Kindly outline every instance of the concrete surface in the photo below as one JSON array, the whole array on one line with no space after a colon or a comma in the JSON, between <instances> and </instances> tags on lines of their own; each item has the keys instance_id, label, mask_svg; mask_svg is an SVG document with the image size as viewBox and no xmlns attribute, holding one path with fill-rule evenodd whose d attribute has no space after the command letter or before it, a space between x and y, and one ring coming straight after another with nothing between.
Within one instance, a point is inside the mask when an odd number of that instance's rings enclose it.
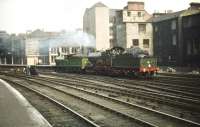
<instances>
[{"instance_id":1,"label":"concrete surface","mask_svg":"<svg viewBox=\"0 0 200 127\"><path fill-rule=\"evenodd\" d=\"M31 105L17 90L12 87L6 82L1 79L0 80L0 127L51 127L51 126L41 114L32 106Z\"/></svg>"}]
</instances>

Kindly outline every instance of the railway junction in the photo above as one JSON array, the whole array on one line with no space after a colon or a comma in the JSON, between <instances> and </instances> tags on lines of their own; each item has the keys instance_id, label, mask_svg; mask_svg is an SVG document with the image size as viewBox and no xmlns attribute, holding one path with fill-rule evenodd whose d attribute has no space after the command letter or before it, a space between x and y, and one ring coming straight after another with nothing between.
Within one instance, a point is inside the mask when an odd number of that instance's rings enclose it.
<instances>
[{"instance_id":1,"label":"railway junction","mask_svg":"<svg viewBox=\"0 0 200 127\"><path fill-rule=\"evenodd\" d=\"M39 69L39 76L31 76L20 73L7 68L8 69L1 69L0 79L0 95L1 99L0 108L1 112L0 123L0 127L84 127L196 127L200 126L200 91L199 87L200 83L200 79L199 75L189 75L164 73L160 73L155 77L151 79L119 77L114 77L98 75L71 73L58 73L43 69Z\"/></svg>"}]
</instances>

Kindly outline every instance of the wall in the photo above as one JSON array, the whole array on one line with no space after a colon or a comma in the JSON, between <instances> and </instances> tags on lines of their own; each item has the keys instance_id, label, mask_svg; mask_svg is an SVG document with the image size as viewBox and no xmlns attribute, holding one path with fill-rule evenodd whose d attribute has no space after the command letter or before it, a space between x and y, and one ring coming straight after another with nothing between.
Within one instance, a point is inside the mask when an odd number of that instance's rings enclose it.
<instances>
[{"instance_id":1,"label":"wall","mask_svg":"<svg viewBox=\"0 0 200 127\"><path fill-rule=\"evenodd\" d=\"M139 47L144 50L148 51L150 55L153 55L153 45L152 30L153 30L152 25L151 23L143 23L141 24L146 24L146 32L142 33L139 33L139 30L138 25L141 23L126 23L126 36L127 40L126 38L127 43L126 47L129 48L133 47L133 43L132 40L135 39L139 39ZM145 39L149 39L149 48L145 48L143 44L143 40Z\"/></svg>"},{"instance_id":2,"label":"wall","mask_svg":"<svg viewBox=\"0 0 200 127\"><path fill-rule=\"evenodd\" d=\"M184 16L182 19L182 23L183 39L183 49L186 49L184 50L183 51L183 64L186 66L199 66L200 68L200 13L198 14L188 16Z\"/></svg>"},{"instance_id":3,"label":"wall","mask_svg":"<svg viewBox=\"0 0 200 127\"><path fill-rule=\"evenodd\" d=\"M105 50L110 48L109 35L109 11L108 7L104 6L93 6L92 8L86 9L85 14L84 12L83 23L83 31L89 34L94 36L96 41L96 50Z\"/></svg>"},{"instance_id":4,"label":"wall","mask_svg":"<svg viewBox=\"0 0 200 127\"><path fill-rule=\"evenodd\" d=\"M179 63L179 59L178 55L180 51L178 50L180 50L178 45L180 44L179 39L179 35L178 18L176 18L178 17L166 20L164 20L159 22L155 22L154 25L154 36L153 34L154 40L154 52L157 57L158 57L158 61L160 65L169 65L174 66L178 64ZM173 37L176 42L176 45L173 41ZM174 22L177 25L173 26Z\"/></svg>"},{"instance_id":5,"label":"wall","mask_svg":"<svg viewBox=\"0 0 200 127\"><path fill-rule=\"evenodd\" d=\"M109 9L106 7L96 7L96 12L95 10L96 16L96 49L99 50L105 50L110 48L109 37Z\"/></svg>"}]
</instances>

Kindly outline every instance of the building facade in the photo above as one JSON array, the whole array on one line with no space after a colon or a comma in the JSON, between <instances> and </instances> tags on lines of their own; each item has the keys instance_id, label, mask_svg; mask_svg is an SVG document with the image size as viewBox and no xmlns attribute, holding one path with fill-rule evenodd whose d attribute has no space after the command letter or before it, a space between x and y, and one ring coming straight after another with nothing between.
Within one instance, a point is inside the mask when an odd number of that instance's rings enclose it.
<instances>
[{"instance_id":1,"label":"building facade","mask_svg":"<svg viewBox=\"0 0 200 127\"><path fill-rule=\"evenodd\" d=\"M152 16L148 13L146 11L144 8L144 2L128 2L128 4L123 10L119 11L118 10L117 21L115 25L116 29L116 40L115 45L125 48L133 48L138 47L143 50L147 51L150 55L153 55L153 42L152 33L153 31L151 19Z\"/></svg>"},{"instance_id":2,"label":"building facade","mask_svg":"<svg viewBox=\"0 0 200 127\"><path fill-rule=\"evenodd\" d=\"M0 31L0 64L26 64L25 57L25 49L24 36L17 36L14 34L10 35L8 34L4 31Z\"/></svg>"},{"instance_id":3,"label":"building facade","mask_svg":"<svg viewBox=\"0 0 200 127\"><path fill-rule=\"evenodd\" d=\"M96 47L95 45L96 50L105 50L110 48L109 35L109 8L102 3L100 2L98 3L97 3L90 8L87 8L85 11L83 18L83 31L93 36L94 36L96 43L95 41Z\"/></svg>"},{"instance_id":4,"label":"building facade","mask_svg":"<svg viewBox=\"0 0 200 127\"><path fill-rule=\"evenodd\" d=\"M198 3L191 3L191 7L189 9L173 13L169 13L164 15L153 18L153 26L154 49L155 56L159 57L158 58L158 61L160 65L171 66L200 66L200 60L199 62L200 56L200 23L199 25L200 19L200 8L199 10L200 4Z\"/></svg>"},{"instance_id":5,"label":"building facade","mask_svg":"<svg viewBox=\"0 0 200 127\"><path fill-rule=\"evenodd\" d=\"M193 12L188 14L187 12L183 14L182 23L182 35L183 49L183 54L182 56L183 60L182 60L184 64L182 65L191 66L195 66L200 67L200 8L199 11L193 11ZM185 52L184 50L185 48L186 50Z\"/></svg>"},{"instance_id":6,"label":"building facade","mask_svg":"<svg viewBox=\"0 0 200 127\"><path fill-rule=\"evenodd\" d=\"M60 33L58 32L45 32L39 29L32 32L27 32L26 34L25 45L26 57L27 65L48 65L50 63L49 60L49 45L50 45L48 40L55 37L59 36Z\"/></svg>"},{"instance_id":7,"label":"building facade","mask_svg":"<svg viewBox=\"0 0 200 127\"><path fill-rule=\"evenodd\" d=\"M144 8L144 2L128 2L128 5L123 9L108 9L104 4L100 3L95 4L92 8L88 9L86 9L83 20L83 25L84 31L93 35L96 37L96 46L97 50L106 49L114 47L132 48L137 47L142 48L140 49L145 50L151 55L153 55L152 28L151 15L146 12ZM99 37L102 40L98 40ZM100 12L100 8L102 9ZM101 44L102 46L98 45ZM103 48L101 47L104 46Z\"/></svg>"}]
</instances>

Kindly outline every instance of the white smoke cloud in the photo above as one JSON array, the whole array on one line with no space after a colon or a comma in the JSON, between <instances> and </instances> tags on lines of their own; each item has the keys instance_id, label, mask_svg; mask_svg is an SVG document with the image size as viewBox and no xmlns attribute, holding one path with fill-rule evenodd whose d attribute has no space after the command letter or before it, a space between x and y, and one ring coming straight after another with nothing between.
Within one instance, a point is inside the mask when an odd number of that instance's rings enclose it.
<instances>
[{"instance_id":1,"label":"white smoke cloud","mask_svg":"<svg viewBox=\"0 0 200 127\"><path fill-rule=\"evenodd\" d=\"M75 31L77 32L70 31L72 32L68 32L61 34L63 35L57 36L59 37L50 38L46 41L48 41L50 45L50 47L83 47L81 46L86 47L95 47L95 40L94 36L88 34L81 31Z\"/></svg>"}]
</instances>

